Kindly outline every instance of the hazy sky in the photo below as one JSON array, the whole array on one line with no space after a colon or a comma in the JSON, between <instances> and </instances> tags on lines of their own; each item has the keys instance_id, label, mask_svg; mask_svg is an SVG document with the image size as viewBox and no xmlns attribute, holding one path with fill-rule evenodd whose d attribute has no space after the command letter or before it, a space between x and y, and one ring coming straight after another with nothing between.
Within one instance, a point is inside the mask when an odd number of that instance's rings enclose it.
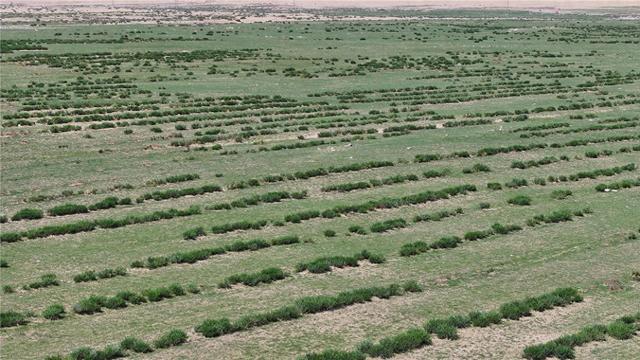
<instances>
[{"instance_id":1,"label":"hazy sky","mask_svg":"<svg viewBox=\"0 0 640 360\"><path fill-rule=\"evenodd\" d=\"M256 0L155 0L28 0L0 0L0 4L19 3L34 5L63 4L109 4L113 2L117 4L171 4L175 3L188 4L233 4L237 5L246 4L262 4L266 3L291 5L316 7L351 6L368 7L366 6L380 7L409 5L424 5L444 7L506 7L507 3L511 7L554 7L568 9L621 6L640 6L640 0L266 0L262 1Z\"/></svg>"}]
</instances>

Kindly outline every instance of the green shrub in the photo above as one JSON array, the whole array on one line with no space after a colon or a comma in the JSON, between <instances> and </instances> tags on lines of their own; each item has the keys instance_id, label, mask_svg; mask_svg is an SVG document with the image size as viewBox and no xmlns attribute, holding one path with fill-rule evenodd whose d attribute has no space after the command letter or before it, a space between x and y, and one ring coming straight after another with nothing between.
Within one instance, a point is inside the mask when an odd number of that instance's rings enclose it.
<instances>
[{"instance_id":1,"label":"green shrub","mask_svg":"<svg viewBox=\"0 0 640 360\"><path fill-rule=\"evenodd\" d=\"M506 303L500 306L499 311L503 318L514 320L517 320L522 317L528 316L531 314L529 305L525 302L517 301L513 301L515 302Z\"/></svg>"},{"instance_id":2,"label":"green shrub","mask_svg":"<svg viewBox=\"0 0 640 360\"><path fill-rule=\"evenodd\" d=\"M138 353L148 353L153 351L150 345L140 339L133 337L127 337L120 342L120 347L125 350L129 350Z\"/></svg>"},{"instance_id":3,"label":"green shrub","mask_svg":"<svg viewBox=\"0 0 640 360\"><path fill-rule=\"evenodd\" d=\"M492 182L487 184L487 188L491 190L496 190L494 191L500 190L502 189L502 185L500 183Z\"/></svg>"},{"instance_id":4,"label":"green shrub","mask_svg":"<svg viewBox=\"0 0 640 360\"><path fill-rule=\"evenodd\" d=\"M370 231L378 233L385 232L393 229L402 228L406 226L406 220L399 218L397 219L392 219L373 223L370 227ZM351 232L351 227L350 230Z\"/></svg>"},{"instance_id":5,"label":"green shrub","mask_svg":"<svg viewBox=\"0 0 640 360\"><path fill-rule=\"evenodd\" d=\"M184 331L177 329L173 329L159 338L154 341L155 348L166 348L179 345L184 343L187 339L187 335Z\"/></svg>"},{"instance_id":6,"label":"green shrub","mask_svg":"<svg viewBox=\"0 0 640 360\"><path fill-rule=\"evenodd\" d=\"M417 241L419 242L410 243L402 245L400 251L400 255L403 256L411 256L426 252L430 249L430 246L426 243L421 241Z\"/></svg>"},{"instance_id":7,"label":"green shrub","mask_svg":"<svg viewBox=\"0 0 640 360\"><path fill-rule=\"evenodd\" d=\"M208 338L218 337L219 336L233 332L233 327L230 321L224 317L220 319L212 320L206 320L196 327L195 330L197 332Z\"/></svg>"},{"instance_id":8,"label":"green shrub","mask_svg":"<svg viewBox=\"0 0 640 360\"><path fill-rule=\"evenodd\" d=\"M36 281L24 286L25 289L35 289L53 286L58 286L60 283L55 274L49 273L50 274L45 274L40 277L40 280Z\"/></svg>"},{"instance_id":9,"label":"green shrub","mask_svg":"<svg viewBox=\"0 0 640 360\"><path fill-rule=\"evenodd\" d=\"M479 163L477 163L472 166L467 168L463 168L462 172L466 174L481 172L491 172L491 170L487 165Z\"/></svg>"},{"instance_id":10,"label":"green shrub","mask_svg":"<svg viewBox=\"0 0 640 360\"><path fill-rule=\"evenodd\" d=\"M495 311L485 312L481 312L475 311L468 314L468 316L471 324L476 327L486 327L492 324L499 324L502 318L500 313Z\"/></svg>"},{"instance_id":11,"label":"green shrub","mask_svg":"<svg viewBox=\"0 0 640 360\"><path fill-rule=\"evenodd\" d=\"M562 200L572 195L572 191L565 189L559 189L552 191L551 196L553 199Z\"/></svg>"},{"instance_id":12,"label":"green shrub","mask_svg":"<svg viewBox=\"0 0 640 360\"><path fill-rule=\"evenodd\" d=\"M0 235L0 242L9 243L15 242L21 240L22 236L20 233L16 232L2 232Z\"/></svg>"},{"instance_id":13,"label":"green shrub","mask_svg":"<svg viewBox=\"0 0 640 360\"><path fill-rule=\"evenodd\" d=\"M325 231L323 232L326 237L334 237L336 236L336 232L334 230L328 229L327 230L323 230Z\"/></svg>"},{"instance_id":14,"label":"green shrub","mask_svg":"<svg viewBox=\"0 0 640 360\"><path fill-rule=\"evenodd\" d=\"M92 314L103 311L102 310L103 305L106 298L93 295L89 297L81 300L73 306L73 312L80 314Z\"/></svg>"},{"instance_id":15,"label":"green shrub","mask_svg":"<svg viewBox=\"0 0 640 360\"><path fill-rule=\"evenodd\" d=\"M348 227L349 232L362 235L368 234L367 233L363 226L358 225L352 225Z\"/></svg>"},{"instance_id":16,"label":"green shrub","mask_svg":"<svg viewBox=\"0 0 640 360\"><path fill-rule=\"evenodd\" d=\"M439 249L454 248L458 246L462 241L463 240L456 236L449 236L445 237L442 237L436 241L433 242L428 246L432 249Z\"/></svg>"},{"instance_id":17,"label":"green shrub","mask_svg":"<svg viewBox=\"0 0 640 360\"><path fill-rule=\"evenodd\" d=\"M625 340L630 338L634 336L638 328L633 324L626 323L622 321L616 321L607 326L607 334L618 340Z\"/></svg>"},{"instance_id":18,"label":"green shrub","mask_svg":"<svg viewBox=\"0 0 640 360\"><path fill-rule=\"evenodd\" d=\"M358 348L359 351L374 357L390 358L396 354L403 353L431 344L431 339L429 335L425 330L418 328L410 329L400 334L382 339L376 344L369 342L362 343Z\"/></svg>"},{"instance_id":19,"label":"green shrub","mask_svg":"<svg viewBox=\"0 0 640 360\"><path fill-rule=\"evenodd\" d=\"M266 284L279 280L283 279L288 276L285 272L278 268L272 267L263 270L257 273L250 274L246 273L239 274L228 277L222 282L219 285L220 288L228 288L234 284L241 283L248 286L256 286L263 283Z\"/></svg>"},{"instance_id":20,"label":"green shrub","mask_svg":"<svg viewBox=\"0 0 640 360\"><path fill-rule=\"evenodd\" d=\"M508 201L509 204L523 206L531 205L531 199L529 196L523 195L517 195L517 196L510 198Z\"/></svg>"},{"instance_id":21,"label":"green shrub","mask_svg":"<svg viewBox=\"0 0 640 360\"><path fill-rule=\"evenodd\" d=\"M64 317L65 315L65 310L63 305L59 304L54 304L49 306L43 311L42 316L47 319L54 320L60 319Z\"/></svg>"},{"instance_id":22,"label":"green shrub","mask_svg":"<svg viewBox=\"0 0 640 360\"><path fill-rule=\"evenodd\" d=\"M0 312L0 328L10 327L20 325L28 323L26 315L18 312L12 311L7 311L5 312Z\"/></svg>"},{"instance_id":23,"label":"green shrub","mask_svg":"<svg viewBox=\"0 0 640 360\"><path fill-rule=\"evenodd\" d=\"M15 293L15 289L10 285L3 285L2 288L3 293L7 294L11 293Z\"/></svg>"},{"instance_id":24,"label":"green shrub","mask_svg":"<svg viewBox=\"0 0 640 360\"><path fill-rule=\"evenodd\" d=\"M39 219L43 218L43 211L39 209L31 208L26 208L19 210L17 213L12 216L12 221L27 220Z\"/></svg>"},{"instance_id":25,"label":"green shrub","mask_svg":"<svg viewBox=\"0 0 640 360\"><path fill-rule=\"evenodd\" d=\"M194 240L201 236L205 236L207 234L206 233L203 227L195 227L197 228L190 229L184 232L182 237L186 240Z\"/></svg>"},{"instance_id":26,"label":"green shrub","mask_svg":"<svg viewBox=\"0 0 640 360\"><path fill-rule=\"evenodd\" d=\"M110 309L118 309L127 307L125 300L117 296L112 297L106 298L102 305L107 308Z\"/></svg>"},{"instance_id":27,"label":"green shrub","mask_svg":"<svg viewBox=\"0 0 640 360\"><path fill-rule=\"evenodd\" d=\"M314 353L306 354L298 358L298 360L365 360L366 356L362 353L358 351L351 351L351 352L332 350L326 350L320 353Z\"/></svg>"},{"instance_id":28,"label":"green shrub","mask_svg":"<svg viewBox=\"0 0 640 360\"><path fill-rule=\"evenodd\" d=\"M457 331L457 328L450 323L445 319L432 319L425 324L425 329L427 332L436 334L438 338L445 339L455 340L459 338Z\"/></svg>"},{"instance_id":29,"label":"green shrub","mask_svg":"<svg viewBox=\"0 0 640 360\"><path fill-rule=\"evenodd\" d=\"M74 204L70 203L66 203L49 209L48 214L52 216L62 216L66 215L84 213L88 213L89 209L83 205Z\"/></svg>"}]
</instances>

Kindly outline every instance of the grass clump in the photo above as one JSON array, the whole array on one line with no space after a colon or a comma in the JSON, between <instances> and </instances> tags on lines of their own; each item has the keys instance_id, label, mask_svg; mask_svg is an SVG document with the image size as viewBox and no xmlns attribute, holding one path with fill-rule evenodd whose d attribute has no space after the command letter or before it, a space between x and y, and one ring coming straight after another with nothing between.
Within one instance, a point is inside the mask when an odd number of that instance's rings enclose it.
<instances>
[{"instance_id":1,"label":"grass clump","mask_svg":"<svg viewBox=\"0 0 640 360\"><path fill-rule=\"evenodd\" d=\"M42 316L47 319L51 320L55 320L62 319L65 315L65 310L63 305L59 304L54 304L49 306L43 311Z\"/></svg>"},{"instance_id":2,"label":"grass clump","mask_svg":"<svg viewBox=\"0 0 640 360\"><path fill-rule=\"evenodd\" d=\"M188 336L183 330L176 329L171 330L154 341L154 346L159 349L172 347L177 346L182 344L187 341Z\"/></svg>"},{"instance_id":3,"label":"grass clump","mask_svg":"<svg viewBox=\"0 0 640 360\"><path fill-rule=\"evenodd\" d=\"M376 344L368 341L361 344L358 348L359 351L373 357L392 358L395 354L404 353L431 344L431 337L426 331L420 328L414 328L394 336L385 338L381 340Z\"/></svg>"},{"instance_id":4,"label":"grass clump","mask_svg":"<svg viewBox=\"0 0 640 360\"><path fill-rule=\"evenodd\" d=\"M140 339L133 337L127 337L120 342L120 348L124 350L129 350L138 353L148 353L153 351L152 347L147 343Z\"/></svg>"}]
</instances>

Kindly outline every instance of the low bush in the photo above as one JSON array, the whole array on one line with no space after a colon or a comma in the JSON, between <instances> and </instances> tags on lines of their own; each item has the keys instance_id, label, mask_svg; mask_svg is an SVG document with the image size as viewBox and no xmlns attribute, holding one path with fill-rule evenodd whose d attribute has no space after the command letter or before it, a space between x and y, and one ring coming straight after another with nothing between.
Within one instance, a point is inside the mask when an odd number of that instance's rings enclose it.
<instances>
[{"instance_id":1,"label":"low bush","mask_svg":"<svg viewBox=\"0 0 640 360\"><path fill-rule=\"evenodd\" d=\"M77 204L67 203L48 209L47 213L51 216L62 216L66 215L84 213L88 213L89 209L86 206Z\"/></svg>"},{"instance_id":2,"label":"low bush","mask_svg":"<svg viewBox=\"0 0 640 360\"><path fill-rule=\"evenodd\" d=\"M463 167L462 172L465 174L475 173L480 172L491 172L491 170L487 165L479 163L477 163L470 167L464 168Z\"/></svg>"},{"instance_id":3,"label":"low bush","mask_svg":"<svg viewBox=\"0 0 640 360\"><path fill-rule=\"evenodd\" d=\"M373 223L370 227L371 232L379 233L388 231L393 229L402 228L406 226L406 220L399 218L397 219L392 219Z\"/></svg>"},{"instance_id":4,"label":"low bush","mask_svg":"<svg viewBox=\"0 0 640 360\"><path fill-rule=\"evenodd\" d=\"M157 339L154 342L155 347L161 349L180 345L187 341L188 336L184 331L177 329L173 329L168 332Z\"/></svg>"},{"instance_id":5,"label":"low bush","mask_svg":"<svg viewBox=\"0 0 640 360\"><path fill-rule=\"evenodd\" d=\"M127 337L120 342L120 348L138 353L148 353L153 351L152 347L147 343L140 339L133 337Z\"/></svg>"},{"instance_id":6,"label":"low bush","mask_svg":"<svg viewBox=\"0 0 640 360\"><path fill-rule=\"evenodd\" d=\"M487 184L487 188L491 190L497 191L502 189L502 185L500 183L492 182Z\"/></svg>"},{"instance_id":7,"label":"low bush","mask_svg":"<svg viewBox=\"0 0 640 360\"><path fill-rule=\"evenodd\" d=\"M248 230L252 229L254 230L258 230L267 225L267 220L260 220L253 222L245 221L230 223L214 226L211 228L211 232L215 234L219 234L241 230Z\"/></svg>"},{"instance_id":8,"label":"low bush","mask_svg":"<svg viewBox=\"0 0 640 360\"><path fill-rule=\"evenodd\" d=\"M49 273L50 274L45 274L41 276L39 280L31 283L22 287L26 290L31 289L35 289L53 286L57 286L61 284L60 283L55 274Z\"/></svg>"},{"instance_id":9,"label":"low bush","mask_svg":"<svg viewBox=\"0 0 640 360\"><path fill-rule=\"evenodd\" d=\"M336 236L336 232L334 230L328 229L323 231L324 236L329 237L334 237Z\"/></svg>"},{"instance_id":10,"label":"low bush","mask_svg":"<svg viewBox=\"0 0 640 360\"><path fill-rule=\"evenodd\" d=\"M319 353L310 353L305 355L298 358L298 360L366 360L366 355L361 352L357 351L350 351L352 352L333 350L326 350Z\"/></svg>"},{"instance_id":11,"label":"low bush","mask_svg":"<svg viewBox=\"0 0 640 360\"><path fill-rule=\"evenodd\" d=\"M184 232L182 237L186 240L194 240L201 236L205 236L207 234L206 233L203 227L195 227L197 228L190 229Z\"/></svg>"},{"instance_id":12,"label":"low bush","mask_svg":"<svg viewBox=\"0 0 640 360\"><path fill-rule=\"evenodd\" d=\"M244 273L233 275L224 279L219 285L220 288L229 288L235 284L241 283L248 286L256 286L260 284L267 284L279 280L286 278L288 275L282 270L278 268L272 267L263 270L257 273Z\"/></svg>"},{"instance_id":13,"label":"low bush","mask_svg":"<svg viewBox=\"0 0 640 360\"><path fill-rule=\"evenodd\" d=\"M49 306L43 311L42 316L47 319L52 320L62 319L65 315L65 310L63 305L59 304L53 304Z\"/></svg>"},{"instance_id":14,"label":"low bush","mask_svg":"<svg viewBox=\"0 0 640 360\"><path fill-rule=\"evenodd\" d=\"M506 188L516 188L528 186L528 184L527 180L519 178L513 178L512 180L504 184Z\"/></svg>"},{"instance_id":15,"label":"low bush","mask_svg":"<svg viewBox=\"0 0 640 360\"><path fill-rule=\"evenodd\" d=\"M363 342L358 348L359 351L373 357L392 358L395 354L404 353L431 344L431 337L426 331L420 328L413 328L397 335L381 339L376 345L370 342Z\"/></svg>"},{"instance_id":16,"label":"low bush","mask_svg":"<svg viewBox=\"0 0 640 360\"><path fill-rule=\"evenodd\" d=\"M572 191L571 191L567 189L557 189L551 192L551 198L558 200L563 200L572 195Z\"/></svg>"},{"instance_id":17,"label":"low bush","mask_svg":"<svg viewBox=\"0 0 640 360\"><path fill-rule=\"evenodd\" d=\"M459 215L464 213L462 208L457 208L454 210L444 210L433 213L416 215L413 220L414 222L435 221L439 221L445 218Z\"/></svg>"},{"instance_id":18,"label":"low bush","mask_svg":"<svg viewBox=\"0 0 640 360\"><path fill-rule=\"evenodd\" d=\"M15 311L7 311L3 312L0 312L0 328L11 327L26 324L28 321L26 315Z\"/></svg>"},{"instance_id":19,"label":"low bush","mask_svg":"<svg viewBox=\"0 0 640 360\"><path fill-rule=\"evenodd\" d=\"M518 195L516 196L511 198L507 201L509 204L522 206L526 206L531 205L531 199L529 196L525 195Z\"/></svg>"},{"instance_id":20,"label":"low bush","mask_svg":"<svg viewBox=\"0 0 640 360\"><path fill-rule=\"evenodd\" d=\"M27 220L42 219L44 214L42 210L33 208L25 208L20 210L11 217L12 221Z\"/></svg>"},{"instance_id":21,"label":"low bush","mask_svg":"<svg viewBox=\"0 0 640 360\"><path fill-rule=\"evenodd\" d=\"M366 229L363 227L359 225L350 225L348 229L350 233L358 234L362 235L366 235L367 233Z\"/></svg>"}]
</instances>

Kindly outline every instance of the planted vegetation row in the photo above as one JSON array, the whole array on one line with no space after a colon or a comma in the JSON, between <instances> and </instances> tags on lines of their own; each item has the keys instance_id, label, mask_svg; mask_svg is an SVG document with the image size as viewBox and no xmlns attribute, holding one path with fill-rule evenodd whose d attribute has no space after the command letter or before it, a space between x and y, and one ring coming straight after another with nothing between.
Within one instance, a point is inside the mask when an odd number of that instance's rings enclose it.
<instances>
[{"instance_id":1,"label":"planted vegetation row","mask_svg":"<svg viewBox=\"0 0 640 360\"><path fill-rule=\"evenodd\" d=\"M383 255L370 253L369 251L363 249L363 251L352 256L341 256L321 257L308 262L301 262L296 265L296 272L308 271L311 273L324 273L332 271L332 268L357 267L359 266L359 261L367 260L374 264L384 263L386 261Z\"/></svg>"},{"instance_id":2,"label":"planted vegetation row","mask_svg":"<svg viewBox=\"0 0 640 360\"><path fill-rule=\"evenodd\" d=\"M188 336L184 331L177 329L172 329L155 340L152 345L136 337L127 337L121 341L118 345L110 345L101 350L97 350L89 347L82 347L75 350L66 356L56 355L47 356L46 360L64 360L68 359L77 360L107 360L125 357L132 353L137 353L141 354L153 352L155 346L155 349L163 349L183 344L187 341Z\"/></svg>"},{"instance_id":3,"label":"planted vegetation row","mask_svg":"<svg viewBox=\"0 0 640 360\"><path fill-rule=\"evenodd\" d=\"M262 203L275 203L287 199L303 199L307 197L307 191L296 192L278 191L276 192L270 192L263 194L258 194L238 199L231 202L215 204L210 206L207 206L206 209L215 210L227 210L235 208L244 208L261 204Z\"/></svg>"},{"instance_id":4,"label":"planted vegetation row","mask_svg":"<svg viewBox=\"0 0 640 360\"><path fill-rule=\"evenodd\" d=\"M528 226L533 227L537 226L544 223L558 223L563 222L572 221L574 217L582 217L593 212L589 207L581 209L575 210L569 210L567 209L554 211L550 213L546 214L541 214L537 215L530 219L526 222Z\"/></svg>"},{"instance_id":5,"label":"planted vegetation row","mask_svg":"<svg viewBox=\"0 0 640 360\"><path fill-rule=\"evenodd\" d=\"M428 250L454 248L463 242L463 239L457 236L445 236L429 244L425 242L421 241L405 244L400 248L400 256L412 256L427 252ZM470 231L464 234L464 240L469 241L474 241L486 238L498 234L503 235L522 230L522 227L515 225L503 225L495 222L490 229L475 231Z\"/></svg>"},{"instance_id":6,"label":"planted vegetation row","mask_svg":"<svg viewBox=\"0 0 640 360\"><path fill-rule=\"evenodd\" d=\"M259 186L264 183L271 183L280 182L288 180L304 180L315 177L324 176L334 173L339 173L359 171L369 169L394 166L395 164L390 161L369 161L371 162L353 163L348 165L324 168L322 167L303 171L299 171L292 173L285 173L265 176L260 179L252 179L231 184L227 187L230 189L234 189Z\"/></svg>"},{"instance_id":7,"label":"planted vegetation row","mask_svg":"<svg viewBox=\"0 0 640 360\"><path fill-rule=\"evenodd\" d=\"M583 328L575 334L566 335L545 343L529 346L524 349L523 354L524 358L532 360L543 360L552 357L560 359L575 359L575 353L574 348L591 342L602 341L606 341L607 335L618 340L626 340L635 336L640 329L640 312L635 314L624 316L606 325L590 325Z\"/></svg>"},{"instance_id":8,"label":"planted vegetation row","mask_svg":"<svg viewBox=\"0 0 640 360\"><path fill-rule=\"evenodd\" d=\"M493 324L500 324L503 319L518 320L523 317L530 316L533 311L544 311L582 301L582 297L575 288L558 288L552 292L535 297L529 297L524 299L503 304L497 310L485 312L473 311L465 315L454 315L450 317L430 320L422 327L409 329L397 335L386 337L375 343L368 340L361 343L355 351L345 351L329 350L319 353L312 353L299 357L299 360L339 360L364 359L368 357L375 357L390 358L397 354L404 353L432 344L431 333L441 339L456 340L460 337L456 331L461 328L474 327L487 327Z\"/></svg>"},{"instance_id":9,"label":"planted vegetation row","mask_svg":"<svg viewBox=\"0 0 640 360\"><path fill-rule=\"evenodd\" d=\"M379 209L387 209L430 202L448 198L452 196L463 195L477 190L474 185L464 184L465 185L454 186L445 188L435 191L428 191L397 198L391 198L387 197L382 199L369 201L361 204L349 205L339 205L321 212L314 210L307 211L286 215L284 219L287 222L298 223L304 220L321 217L326 218L334 218L343 214L356 213L365 213Z\"/></svg>"},{"instance_id":10,"label":"planted vegetation row","mask_svg":"<svg viewBox=\"0 0 640 360\"><path fill-rule=\"evenodd\" d=\"M22 240L25 238L29 239L42 238L52 236L94 231L96 228L110 229L122 227L130 225L157 221L167 219L196 215L201 213L200 207L192 206L184 210L172 209L137 215L130 215L120 219L109 219L87 220L58 225L52 225L40 227L20 232L3 232L0 236L0 242L14 242Z\"/></svg>"},{"instance_id":11,"label":"planted vegetation row","mask_svg":"<svg viewBox=\"0 0 640 360\"><path fill-rule=\"evenodd\" d=\"M210 184L195 188L190 188L176 189L157 191L146 193L137 198L136 201L138 203L142 203L146 200L150 200L150 199L158 201L161 200L170 199L188 196L193 196L207 194L205 193L221 192L222 188L218 185Z\"/></svg>"},{"instance_id":12,"label":"planted vegetation row","mask_svg":"<svg viewBox=\"0 0 640 360\"><path fill-rule=\"evenodd\" d=\"M640 186L640 177L635 179L626 179L619 181L609 183L605 183L599 184L594 188L600 192L606 192L614 190L626 189L628 188Z\"/></svg>"},{"instance_id":13,"label":"planted vegetation row","mask_svg":"<svg viewBox=\"0 0 640 360\"><path fill-rule=\"evenodd\" d=\"M51 208L47 211L50 216L62 216L74 214L85 213L92 211L114 208L119 205L128 205L132 204L131 198L124 198L120 199L116 197L108 197L100 201L89 206L78 204L68 203L56 206Z\"/></svg>"},{"instance_id":14,"label":"planted vegetation row","mask_svg":"<svg viewBox=\"0 0 640 360\"><path fill-rule=\"evenodd\" d=\"M272 323L300 318L307 314L312 314L340 309L355 304L369 302L374 298L388 299L394 296L399 296L409 293L422 291L421 287L414 281L410 281L403 284L394 284L383 287L376 287L362 288L341 292L335 295L322 295L299 298L291 304L270 311L246 315L233 322L227 318L209 319L195 327L195 331L208 338L212 338L249 329L266 325Z\"/></svg>"},{"instance_id":15,"label":"planted vegetation row","mask_svg":"<svg viewBox=\"0 0 640 360\"><path fill-rule=\"evenodd\" d=\"M73 311L78 314L83 314L87 315L102 312L103 308L112 309L119 309L127 307L129 305L137 305L148 302L157 302L178 296L183 296L188 293L199 293L200 289L194 285L189 285L186 290L180 284L171 284L170 286L146 289L140 293L136 293L129 291L122 291L111 297L92 295L81 300L73 306Z\"/></svg>"},{"instance_id":16,"label":"planted vegetation row","mask_svg":"<svg viewBox=\"0 0 640 360\"><path fill-rule=\"evenodd\" d=\"M218 247L200 249L183 252L179 252L166 256L149 257L143 261L134 261L131 265L132 268L140 268L155 269L173 264L192 264L199 261L205 260L213 256L224 254L228 252L233 252L254 251L275 246L280 246L300 243L299 237L294 235L288 235L275 238L268 241L261 239L256 239L245 241L239 240L227 245Z\"/></svg>"},{"instance_id":17,"label":"planted vegetation row","mask_svg":"<svg viewBox=\"0 0 640 360\"><path fill-rule=\"evenodd\" d=\"M419 176L412 174L407 175L397 175L385 178L379 179L371 179L367 181L356 182L337 184L329 185L321 188L322 192L329 192L333 191L342 192L347 192L355 190L382 186L387 185L402 183L410 181L419 181Z\"/></svg>"}]
</instances>

